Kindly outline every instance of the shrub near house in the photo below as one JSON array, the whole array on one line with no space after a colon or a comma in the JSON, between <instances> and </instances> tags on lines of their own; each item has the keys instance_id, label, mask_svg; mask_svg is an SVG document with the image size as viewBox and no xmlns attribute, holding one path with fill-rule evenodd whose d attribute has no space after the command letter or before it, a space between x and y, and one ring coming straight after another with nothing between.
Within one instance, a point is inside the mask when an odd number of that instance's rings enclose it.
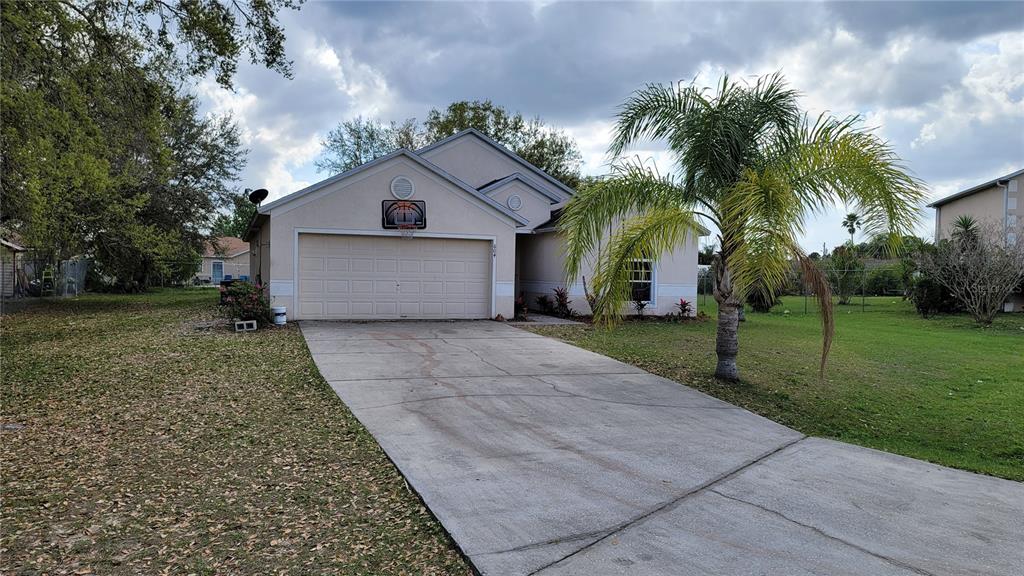
<instances>
[{"instance_id":1,"label":"shrub near house","mask_svg":"<svg viewBox=\"0 0 1024 576\"><path fill-rule=\"evenodd\" d=\"M263 286L257 283L243 282L234 282L229 286L221 289L224 293L224 312L229 319L248 320L254 320L261 324L271 324L272 316L269 299Z\"/></svg>"}]
</instances>

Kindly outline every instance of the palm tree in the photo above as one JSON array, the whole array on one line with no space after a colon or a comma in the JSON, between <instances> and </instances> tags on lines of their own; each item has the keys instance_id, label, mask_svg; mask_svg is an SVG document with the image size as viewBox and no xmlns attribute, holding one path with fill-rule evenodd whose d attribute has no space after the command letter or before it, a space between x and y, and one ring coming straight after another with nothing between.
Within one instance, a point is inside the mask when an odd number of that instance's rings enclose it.
<instances>
[{"instance_id":1,"label":"palm tree","mask_svg":"<svg viewBox=\"0 0 1024 576\"><path fill-rule=\"evenodd\" d=\"M566 271L569 278L577 278L585 261L594 264L595 318L608 324L618 319L629 300L629 271L636 259L652 259L682 244L703 225L717 229L717 247L713 267L718 316L716 377L737 380L738 310L751 285L765 291L779 288L794 261L821 301L823 330L822 375L833 335L831 296L827 281L797 243L807 216L842 202L857 208L868 231L888 231L894 244L917 223L917 203L924 198L921 182L908 174L887 143L858 127L858 118L838 119L824 115L812 120L798 109L798 93L788 88L780 74L760 78L754 84L739 84L724 76L715 92L690 84L648 85L634 93L620 108L609 152L613 159L611 177L578 192L561 215L560 228L567 242ZM621 158L630 145L651 140L665 140L674 161L674 173L662 175L640 162Z\"/></svg>"},{"instance_id":2,"label":"palm tree","mask_svg":"<svg viewBox=\"0 0 1024 576\"><path fill-rule=\"evenodd\" d=\"M850 241L853 242L856 231L861 227L862 223L859 216L855 213L848 213L844 220L842 222L842 226L846 228L850 235Z\"/></svg>"},{"instance_id":3,"label":"palm tree","mask_svg":"<svg viewBox=\"0 0 1024 576\"><path fill-rule=\"evenodd\" d=\"M967 241L971 241L977 239L979 226L977 221L974 217L965 214L958 217L954 222L952 226L951 237L958 240Z\"/></svg>"}]
</instances>

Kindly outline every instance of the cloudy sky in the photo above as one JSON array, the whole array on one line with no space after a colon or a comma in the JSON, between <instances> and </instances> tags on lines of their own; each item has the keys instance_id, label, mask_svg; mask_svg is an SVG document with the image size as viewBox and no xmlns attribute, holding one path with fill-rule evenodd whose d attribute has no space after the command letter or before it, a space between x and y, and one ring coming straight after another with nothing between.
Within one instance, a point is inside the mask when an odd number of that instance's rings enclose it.
<instances>
[{"instance_id":1,"label":"cloudy sky","mask_svg":"<svg viewBox=\"0 0 1024 576\"><path fill-rule=\"evenodd\" d=\"M781 71L804 96L804 106L813 113L857 114L889 140L935 198L1024 167L1024 4L931 2L895 3L582 3L572 2L492 3L309 3L300 11L282 14L295 76L290 80L254 66L241 67L234 92L225 92L209 81L195 87L211 113L233 113L251 152L242 187L267 187L274 199L325 177L313 168L324 135L340 121L360 115L390 120L425 116L428 110L462 99L488 99L529 116L536 115L574 135L584 155L584 173L603 174L612 116L617 105L644 83L695 79L712 85L724 71L737 78ZM842 242L847 234L838 226L845 208L839 205L833 213L817 217L807 229L803 245L810 251ZM657 145L638 152L668 170L670 162ZM923 209L920 235L930 235L932 210Z\"/></svg>"}]
</instances>

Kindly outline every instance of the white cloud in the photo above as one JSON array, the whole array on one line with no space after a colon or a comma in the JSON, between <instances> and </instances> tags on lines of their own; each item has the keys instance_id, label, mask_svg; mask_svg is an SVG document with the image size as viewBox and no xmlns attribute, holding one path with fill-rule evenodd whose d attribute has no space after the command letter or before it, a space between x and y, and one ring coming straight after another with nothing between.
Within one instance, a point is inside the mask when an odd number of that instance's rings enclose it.
<instances>
[{"instance_id":1,"label":"white cloud","mask_svg":"<svg viewBox=\"0 0 1024 576\"><path fill-rule=\"evenodd\" d=\"M350 101L346 111L348 116L361 116L378 117L388 112L394 98L383 75L367 63L357 61L352 55L352 50L345 48L339 52L323 38L315 38L303 52L304 56L331 77L338 91L346 95Z\"/></svg>"}]
</instances>

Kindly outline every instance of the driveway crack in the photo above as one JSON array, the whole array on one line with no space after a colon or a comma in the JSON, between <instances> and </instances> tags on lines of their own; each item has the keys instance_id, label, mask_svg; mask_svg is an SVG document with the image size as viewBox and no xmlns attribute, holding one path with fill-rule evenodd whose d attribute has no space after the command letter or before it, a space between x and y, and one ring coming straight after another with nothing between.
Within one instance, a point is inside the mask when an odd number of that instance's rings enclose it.
<instances>
[{"instance_id":1,"label":"driveway crack","mask_svg":"<svg viewBox=\"0 0 1024 576\"><path fill-rule=\"evenodd\" d=\"M745 470L806 439L806 435L786 442L775 448L762 454L731 470L713 478L699 485L677 497L625 522L610 528L605 535L582 547L529 573L528 576L533 576L599 544L612 536L661 512L672 509L687 499L739 474Z\"/></svg>"},{"instance_id":2,"label":"driveway crack","mask_svg":"<svg viewBox=\"0 0 1024 576\"><path fill-rule=\"evenodd\" d=\"M441 338L441 341L451 346L465 350L473 355L483 363L497 370L505 375L511 376L512 374L487 360L480 355L478 351L472 349L465 345L452 343L447 339Z\"/></svg>"},{"instance_id":3,"label":"driveway crack","mask_svg":"<svg viewBox=\"0 0 1024 576\"><path fill-rule=\"evenodd\" d=\"M730 405L714 406L707 406L680 404L666 404L637 402L633 402L622 400L615 400L595 397L569 391L559 388L557 384L548 381L538 377L537 379L550 385L556 392L560 392L566 396L589 400L597 402L614 404L631 406L648 407L671 408L700 409L725 410L744 410L737 406Z\"/></svg>"},{"instance_id":4,"label":"driveway crack","mask_svg":"<svg viewBox=\"0 0 1024 576\"><path fill-rule=\"evenodd\" d=\"M876 552L828 533L818 527L798 521L776 510L733 496L723 493L709 487L708 491L724 498L750 506L766 512L793 524L810 530L826 538L850 547L898 567L906 569L923 576L936 576L932 573L901 561Z\"/></svg>"},{"instance_id":5,"label":"driveway crack","mask_svg":"<svg viewBox=\"0 0 1024 576\"><path fill-rule=\"evenodd\" d=\"M375 409L402 405L422 403L439 400L463 398L484 397L535 397L558 398L564 398L569 396L553 394L517 393L467 393L463 394L456 394L435 396L424 398L408 400L385 404L366 406L354 406L353 409L358 410Z\"/></svg>"}]
</instances>

